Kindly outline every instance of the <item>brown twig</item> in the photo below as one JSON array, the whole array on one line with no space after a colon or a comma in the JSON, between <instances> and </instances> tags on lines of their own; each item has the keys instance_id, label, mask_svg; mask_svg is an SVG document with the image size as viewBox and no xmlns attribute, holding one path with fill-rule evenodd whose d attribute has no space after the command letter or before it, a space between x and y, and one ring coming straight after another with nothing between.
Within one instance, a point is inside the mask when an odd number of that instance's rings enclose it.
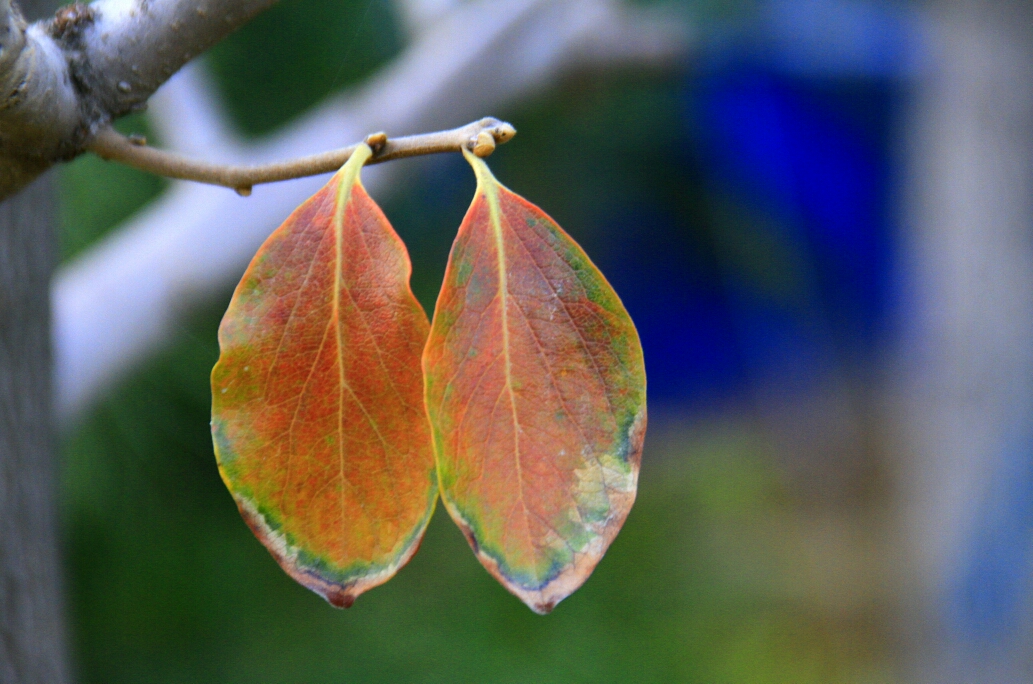
<instances>
[{"instance_id":1,"label":"brown twig","mask_svg":"<svg viewBox=\"0 0 1033 684\"><path fill-rule=\"evenodd\" d=\"M242 195L249 195L254 185L316 175L337 170L351 156L358 144L339 149L286 161L254 166L236 166L217 164L192 159L170 152L148 147L142 139L126 137L109 127L100 131L87 148L104 159L119 162L140 170L167 177L224 186L235 190ZM515 128L508 123L488 117L455 129L425 134L390 139L383 133L371 134L365 141L374 151L367 165L408 157L445 152L456 152L465 147L481 157L487 157L494 151L495 145L505 143L516 134Z\"/></svg>"}]
</instances>

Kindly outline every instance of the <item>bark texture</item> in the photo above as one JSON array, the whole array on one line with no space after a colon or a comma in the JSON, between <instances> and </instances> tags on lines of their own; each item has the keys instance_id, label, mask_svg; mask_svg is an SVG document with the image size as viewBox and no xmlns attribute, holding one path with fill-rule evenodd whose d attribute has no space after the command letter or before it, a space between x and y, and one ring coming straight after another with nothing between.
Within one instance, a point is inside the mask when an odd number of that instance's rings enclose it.
<instances>
[{"instance_id":1,"label":"bark texture","mask_svg":"<svg viewBox=\"0 0 1033 684\"><path fill-rule=\"evenodd\" d=\"M0 0L0 199L8 197L54 163L72 158L83 151L95 133L114 119L146 106L146 101L159 86L189 60L212 46L277 0L99 0L91 4L75 3L61 9L52 19L29 24L11 0Z\"/></svg>"},{"instance_id":2,"label":"bark texture","mask_svg":"<svg viewBox=\"0 0 1033 684\"><path fill-rule=\"evenodd\" d=\"M15 196L0 204L0 681L4 684L63 684L68 681L62 594L62 573L59 559L56 506L56 466L51 383L49 284L56 257L55 188L51 177L44 176ZM49 0L22 1L22 9L30 20L54 11L56 4Z\"/></svg>"},{"instance_id":3,"label":"bark texture","mask_svg":"<svg viewBox=\"0 0 1033 684\"><path fill-rule=\"evenodd\" d=\"M50 178L46 176L0 206L0 682L7 684L36 682L59 683L67 681L61 594L61 573L57 547L55 438L52 421L49 286L55 256L53 221L54 188Z\"/></svg>"}]
</instances>

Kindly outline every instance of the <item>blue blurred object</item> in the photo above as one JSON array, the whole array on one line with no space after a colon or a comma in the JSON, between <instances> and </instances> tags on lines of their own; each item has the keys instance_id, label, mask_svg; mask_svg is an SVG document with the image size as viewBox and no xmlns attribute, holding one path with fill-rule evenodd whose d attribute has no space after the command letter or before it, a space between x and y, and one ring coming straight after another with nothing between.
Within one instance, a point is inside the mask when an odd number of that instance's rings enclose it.
<instances>
[{"instance_id":1,"label":"blue blurred object","mask_svg":"<svg viewBox=\"0 0 1033 684\"><path fill-rule=\"evenodd\" d=\"M923 36L915 16L901 8L875 2L777 0L762 4L755 33L747 40L714 40L685 90L686 115L692 142L689 157L697 157L711 195L734 205L739 217L730 240L753 239L794 257L781 262L789 279L803 290L768 291L743 274L741 260L724 274L722 289L734 325L738 367L721 378L727 383L745 377L747 384L776 379L789 391L833 368L850 374L871 367L890 331L896 172L892 138L906 80L920 72ZM1028 628L1033 574L1033 436L1027 435L1029 420L1021 420L1022 434L1002 457L957 568L945 569L952 579L943 600L948 638L961 656L976 662L988 654L1007 651ZM699 364L728 368L725 351ZM682 387L689 393L714 391L687 380ZM666 383L689 366L664 368ZM724 327L710 330L713 340L728 338ZM659 332L648 328L642 332L647 345ZM709 347L696 341L692 352L705 355ZM719 221L710 228L717 234L729 228Z\"/></svg>"},{"instance_id":2,"label":"blue blurred object","mask_svg":"<svg viewBox=\"0 0 1033 684\"><path fill-rule=\"evenodd\" d=\"M638 325L646 352L652 399L692 404L745 395L754 384L775 381L788 392L809 385L827 371L862 372L878 351L886 329L892 250L891 195L893 164L890 153L899 78L910 67L907 16L866 3L800 1L764 3L756 29L747 40L713 41L696 60L684 92L685 162L687 175L700 176L712 200L702 241L670 239L693 229L636 207L633 219L638 230L622 244L621 259L640 262L637 282L615 282Z\"/></svg>"},{"instance_id":3,"label":"blue blurred object","mask_svg":"<svg viewBox=\"0 0 1033 684\"><path fill-rule=\"evenodd\" d=\"M738 286L733 304L739 309L745 354L756 372L764 373L780 362L765 353L766 340L793 338L801 345L822 350L811 357L829 356L840 361L861 360L876 348L885 314L891 259L891 221L889 207L891 166L888 149L894 101L892 85L878 79L842 82L785 75L747 59L737 65L701 76L692 94L692 117L709 182L718 194L731 196L753 216L756 230L774 231L763 242L780 244L799 258L786 265L801 270L792 278L806 288L802 305L774 301L757 309L762 294ZM801 360L792 354L785 361Z\"/></svg>"},{"instance_id":4,"label":"blue blurred object","mask_svg":"<svg viewBox=\"0 0 1033 684\"><path fill-rule=\"evenodd\" d=\"M952 636L976 651L992 651L1020 636L1029 607L1028 603L1033 579L1033 440L1027 435L1025 439L1013 440L994 475L988 495L973 524L971 540L963 552L964 564L959 568L954 585L947 597L947 613ZM1024 421L1027 430L1030 421Z\"/></svg>"},{"instance_id":5,"label":"blue blurred object","mask_svg":"<svg viewBox=\"0 0 1033 684\"><path fill-rule=\"evenodd\" d=\"M625 212L609 216L599 232L606 235L621 235L618 245L610 250L612 261L619 261L620 265L600 263L633 317L642 341L647 367L650 402L707 402L722 399L742 388L746 382L733 316L728 306L720 275L714 268L712 257L686 236L673 217L651 211L648 207L636 206ZM636 230L620 232L623 226L634 226Z\"/></svg>"},{"instance_id":6,"label":"blue blurred object","mask_svg":"<svg viewBox=\"0 0 1033 684\"><path fill-rule=\"evenodd\" d=\"M922 65L923 24L914 6L905 3L867 0L770 0L759 5L753 48L763 52L766 62L783 73L794 74L806 78L821 77L826 78L899 79L917 74Z\"/></svg>"}]
</instances>

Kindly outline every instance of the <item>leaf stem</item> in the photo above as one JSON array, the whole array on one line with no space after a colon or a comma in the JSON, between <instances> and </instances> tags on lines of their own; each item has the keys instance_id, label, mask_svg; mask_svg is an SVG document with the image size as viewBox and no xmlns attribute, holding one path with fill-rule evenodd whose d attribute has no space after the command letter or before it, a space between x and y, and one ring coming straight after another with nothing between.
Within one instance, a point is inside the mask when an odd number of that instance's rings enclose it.
<instances>
[{"instance_id":1,"label":"leaf stem","mask_svg":"<svg viewBox=\"0 0 1033 684\"><path fill-rule=\"evenodd\" d=\"M372 134L363 142L339 149L286 161L254 166L237 166L218 164L188 158L178 154L146 146L145 142L122 135L110 127L102 129L87 148L105 160L116 161L143 171L166 177L224 186L235 190L243 196L249 195L254 185L334 172L343 165L360 145L368 144L374 152L366 164L373 164L403 158L438 153L471 150L479 157L486 157L494 151L495 145L505 143L516 134L515 128L508 123L489 117L451 130L390 139L383 133Z\"/></svg>"}]
</instances>

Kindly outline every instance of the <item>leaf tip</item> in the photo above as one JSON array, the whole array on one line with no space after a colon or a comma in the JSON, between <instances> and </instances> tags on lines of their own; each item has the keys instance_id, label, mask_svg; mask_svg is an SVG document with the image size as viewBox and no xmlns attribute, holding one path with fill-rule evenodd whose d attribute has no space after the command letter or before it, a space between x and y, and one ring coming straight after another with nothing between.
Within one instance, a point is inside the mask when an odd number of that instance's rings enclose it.
<instances>
[{"instance_id":1,"label":"leaf tip","mask_svg":"<svg viewBox=\"0 0 1033 684\"><path fill-rule=\"evenodd\" d=\"M555 601L548 601L533 604L529 604L532 610L539 615L547 615L551 613L555 607L556 603Z\"/></svg>"},{"instance_id":2,"label":"leaf tip","mask_svg":"<svg viewBox=\"0 0 1033 684\"><path fill-rule=\"evenodd\" d=\"M331 606L342 609L347 609L353 606L356 599L356 595L342 590L338 588L334 588L328 591L324 597Z\"/></svg>"}]
</instances>

